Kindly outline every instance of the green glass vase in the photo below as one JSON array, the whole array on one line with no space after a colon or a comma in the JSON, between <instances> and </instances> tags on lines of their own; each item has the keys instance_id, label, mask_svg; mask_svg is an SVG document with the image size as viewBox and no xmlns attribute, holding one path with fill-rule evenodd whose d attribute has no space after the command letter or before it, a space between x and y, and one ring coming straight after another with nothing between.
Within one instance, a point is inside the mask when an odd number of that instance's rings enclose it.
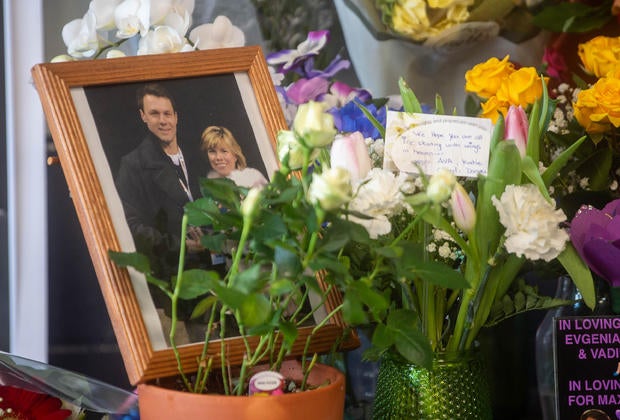
<instances>
[{"instance_id":1,"label":"green glass vase","mask_svg":"<svg viewBox=\"0 0 620 420\"><path fill-rule=\"evenodd\" d=\"M492 408L489 388L484 361L478 349L452 353L444 352L435 354L432 371L405 361L400 355L388 353L381 360L377 381L375 400L373 408L373 420L389 420L422 419L426 420L455 419L488 420L492 419Z\"/></svg>"}]
</instances>

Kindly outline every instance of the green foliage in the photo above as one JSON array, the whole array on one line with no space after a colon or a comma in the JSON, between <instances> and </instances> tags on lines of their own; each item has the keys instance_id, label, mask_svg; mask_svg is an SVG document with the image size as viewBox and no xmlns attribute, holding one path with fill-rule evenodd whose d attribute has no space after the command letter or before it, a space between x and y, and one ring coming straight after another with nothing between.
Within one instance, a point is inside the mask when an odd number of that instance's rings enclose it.
<instances>
[{"instance_id":1,"label":"green foliage","mask_svg":"<svg viewBox=\"0 0 620 420\"><path fill-rule=\"evenodd\" d=\"M540 28L556 32L586 32L594 30L603 26L607 23L611 21L613 17L610 12L613 0L606 0L597 5L591 5L581 2L567 2L563 1L553 5L544 8L534 16L533 23Z\"/></svg>"},{"instance_id":2,"label":"green foliage","mask_svg":"<svg viewBox=\"0 0 620 420\"><path fill-rule=\"evenodd\" d=\"M535 310L546 310L574 303L571 301L564 300L546 296L540 296L536 287L532 286L526 284L523 279L519 279L516 283L515 288L511 293L504 294L500 299L494 302L487 320L485 326L489 327L497 324L504 320L528 311Z\"/></svg>"}]
</instances>

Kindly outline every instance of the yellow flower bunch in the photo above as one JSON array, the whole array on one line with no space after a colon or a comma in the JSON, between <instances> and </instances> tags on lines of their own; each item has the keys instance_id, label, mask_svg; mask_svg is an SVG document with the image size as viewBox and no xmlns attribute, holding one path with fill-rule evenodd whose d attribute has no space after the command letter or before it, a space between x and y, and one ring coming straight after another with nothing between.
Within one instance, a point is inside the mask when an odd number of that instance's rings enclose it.
<instances>
[{"instance_id":1,"label":"yellow flower bunch","mask_svg":"<svg viewBox=\"0 0 620 420\"><path fill-rule=\"evenodd\" d=\"M603 134L611 131L616 128L620 127L620 67L615 70L607 73L607 77L600 77L597 82L588 89L582 90L579 94L576 101L573 105L575 117L581 126L590 134ZM601 136L591 136L593 141L597 142L601 140Z\"/></svg>"},{"instance_id":2,"label":"yellow flower bunch","mask_svg":"<svg viewBox=\"0 0 620 420\"><path fill-rule=\"evenodd\" d=\"M485 62L477 64L465 74L466 83L465 90L487 100L481 104L482 109L481 116L489 118L495 123L501 113L505 117L511 105L518 106L525 108L537 101L543 95L543 84L537 70L533 67L522 67L518 69L509 60L508 54L501 61L494 56Z\"/></svg>"},{"instance_id":3,"label":"yellow flower bunch","mask_svg":"<svg viewBox=\"0 0 620 420\"><path fill-rule=\"evenodd\" d=\"M586 42L579 45L578 50L578 54L583 64L584 69L588 72L600 78L605 76L620 64L620 37L597 36Z\"/></svg>"},{"instance_id":4,"label":"yellow flower bunch","mask_svg":"<svg viewBox=\"0 0 620 420\"><path fill-rule=\"evenodd\" d=\"M474 0L398 0L394 3L391 13L391 25L392 29L399 33L409 37L416 41L422 41L444 30L466 21L469 17L468 7L474 4Z\"/></svg>"},{"instance_id":5,"label":"yellow flower bunch","mask_svg":"<svg viewBox=\"0 0 620 420\"><path fill-rule=\"evenodd\" d=\"M586 71L591 74L595 75L598 79L592 86L579 92L576 102L573 103L574 115L579 124L585 129L595 143L601 142L603 135L620 127L620 37L598 36L578 46L578 54Z\"/></svg>"}]
</instances>

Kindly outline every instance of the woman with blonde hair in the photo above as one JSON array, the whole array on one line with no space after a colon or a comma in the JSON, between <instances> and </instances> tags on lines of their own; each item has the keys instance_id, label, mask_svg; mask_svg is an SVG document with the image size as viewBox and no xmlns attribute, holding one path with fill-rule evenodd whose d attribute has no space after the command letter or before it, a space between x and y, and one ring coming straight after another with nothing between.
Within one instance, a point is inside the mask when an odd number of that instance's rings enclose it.
<instances>
[{"instance_id":1,"label":"woman with blonde hair","mask_svg":"<svg viewBox=\"0 0 620 420\"><path fill-rule=\"evenodd\" d=\"M265 185L268 181L261 172L254 168L248 167L246 159L237 141L230 131L226 127L220 126L209 126L203 132L201 138L201 150L208 159L212 169L208 174L208 178L216 178L225 177L234 181L237 185L248 188Z\"/></svg>"}]
</instances>

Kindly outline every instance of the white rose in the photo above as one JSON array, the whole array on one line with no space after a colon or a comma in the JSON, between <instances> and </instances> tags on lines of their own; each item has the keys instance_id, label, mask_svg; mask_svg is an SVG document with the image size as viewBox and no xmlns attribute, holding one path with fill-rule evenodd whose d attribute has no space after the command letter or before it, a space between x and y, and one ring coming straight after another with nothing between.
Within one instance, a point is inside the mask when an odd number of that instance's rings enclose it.
<instances>
[{"instance_id":1,"label":"white rose","mask_svg":"<svg viewBox=\"0 0 620 420\"><path fill-rule=\"evenodd\" d=\"M302 168L304 164L306 164L318 157L319 153L318 149L313 150L308 162L305 162L306 147L300 143L294 132L287 130L280 130L277 135L277 151L280 162L287 164L288 168L293 169L293 170Z\"/></svg>"},{"instance_id":2,"label":"white rose","mask_svg":"<svg viewBox=\"0 0 620 420\"><path fill-rule=\"evenodd\" d=\"M312 178L312 182L308 191L308 198L313 204L318 204L325 210L334 210L349 202L352 195L352 190L350 174L345 168L335 167L337 168L330 168L319 174L313 173Z\"/></svg>"},{"instance_id":3,"label":"white rose","mask_svg":"<svg viewBox=\"0 0 620 420\"><path fill-rule=\"evenodd\" d=\"M252 187L248 192L247 196L243 200L241 204L241 212L245 219L252 219L254 216L261 200L262 191L262 187Z\"/></svg>"},{"instance_id":4,"label":"white rose","mask_svg":"<svg viewBox=\"0 0 620 420\"><path fill-rule=\"evenodd\" d=\"M452 191L456 183L456 177L449 171L441 168L439 171L431 176L429 182L426 192L429 199L435 203L441 203L450 198Z\"/></svg>"},{"instance_id":5,"label":"white rose","mask_svg":"<svg viewBox=\"0 0 620 420\"><path fill-rule=\"evenodd\" d=\"M524 256L531 260L543 259L548 262L555 258L562 252L569 237L565 231L559 227L560 223L566 220L566 215L559 209L555 210L555 205L548 202L542 195L536 186L531 184L517 186L513 185L507 186L499 201L495 196L491 198L499 214L501 223L506 229L506 237L505 246L508 251L520 257Z\"/></svg>"}]
</instances>

